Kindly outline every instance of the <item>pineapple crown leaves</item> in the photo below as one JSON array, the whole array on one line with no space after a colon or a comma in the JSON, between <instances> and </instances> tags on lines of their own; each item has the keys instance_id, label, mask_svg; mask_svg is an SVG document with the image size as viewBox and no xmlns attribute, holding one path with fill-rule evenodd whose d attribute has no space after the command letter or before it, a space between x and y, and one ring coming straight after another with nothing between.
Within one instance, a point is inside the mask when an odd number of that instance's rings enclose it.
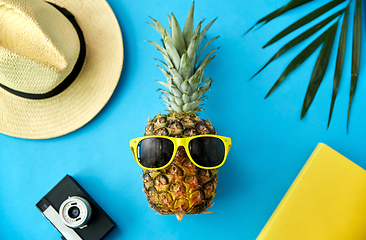
<instances>
[{"instance_id":1,"label":"pineapple crown leaves","mask_svg":"<svg viewBox=\"0 0 366 240\"><path fill-rule=\"evenodd\" d=\"M148 41L159 50L163 57L165 62L156 59L163 67L157 64L159 68L166 78L166 82L155 80L168 90L158 89L162 94L161 98L166 102L165 105L170 112L195 114L202 110L201 104L205 99L205 94L210 88L212 82L212 78L204 78L204 70L215 56L214 54L219 48L212 49L198 64L198 60L206 49L218 36L207 41L201 48L199 52L197 52L207 32L215 21L215 19L210 22L201 30L202 26L204 20L200 21L195 30L193 25L194 19L194 1L187 16L183 31L182 31L174 14L168 15L169 26L171 34L156 20L150 17L153 23L147 23L151 26L162 36L162 45L152 41Z\"/></svg>"}]
</instances>

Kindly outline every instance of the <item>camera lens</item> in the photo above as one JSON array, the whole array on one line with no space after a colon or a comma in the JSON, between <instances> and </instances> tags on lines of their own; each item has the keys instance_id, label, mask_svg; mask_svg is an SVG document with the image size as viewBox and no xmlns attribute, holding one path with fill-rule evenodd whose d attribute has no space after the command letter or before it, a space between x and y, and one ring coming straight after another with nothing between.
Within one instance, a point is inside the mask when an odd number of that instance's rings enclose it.
<instances>
[{"instance_id":1,"label":"camera lens","mask_svg":"<svg viewBox=\"0 0 366 240\"><path fill-rule=\"evenodd\" d=\"M85 227L91 217L92 211L91 207L88 201L84 198L77 196L72 196L65 200L61 205L59 209L59 215L63 223L67 226L73 228L81 228Z\"/></svg>"},{"instance_id":2,"label":"camera lens","mask_svg":"<svg viewBox=\"0 0 366 240\"><path fill-rule=\"evenodd\" d=\"M77 218L79 216L80 212L79 208L75 206L71 207L68 211L68 214L70 218Z\"/></svg>"}]
</instances>

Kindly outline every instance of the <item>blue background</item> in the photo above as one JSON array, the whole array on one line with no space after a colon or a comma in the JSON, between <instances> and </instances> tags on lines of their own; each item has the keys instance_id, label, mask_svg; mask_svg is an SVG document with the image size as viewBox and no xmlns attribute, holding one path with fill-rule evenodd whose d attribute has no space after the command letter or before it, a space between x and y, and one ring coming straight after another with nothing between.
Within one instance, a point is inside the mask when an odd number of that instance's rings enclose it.
<instances>
[{"instance_id":1,"label":"blue background","mask_svg":"<svg viewBox=\"0 0 366 240\"><path fill-rule=\"evenodd\" d=\"M257 20L287 3L288 0L225 1L211 0L196 0L195 24L205 17L207 23L214 18L219 17L208 33L208 39L220 35L211 47L221 46L216 57L206 69L205 76L212 77L214 81L200 117L209 118L220 134L232 138L233 145L226 162L219 172L218 193L210 210L212 214L186 216L179 223L174 216L160 216L150 209L142 190L141 170L134 160L129 148L129 139L143 135L148 117L152 118L160 111L165 111L156 89L161 86L153 79L163 80L163 76L152 58L161 58L159 52L145 40L160 41L160 35L146 23L151 15L167 27L167 16L172 10L182 26L192 1L134 1L108 0L121 26L124 41L125 59L120 81L112 97L104 109L89 123L77 131L61 137L47 140L23 140L0 134L0 236L1 240L20 239L59 239L60 235L34 205L66 174L73 176L112 218L119 226L106 239L255 239L260 232L308 158L319 142L325 143L364 168L366 167L365 126L366 59L362 57L358 84L350 119L349 135L346 131L346 121L350 84L352 39L349 35L343 76L329 131L327 127L336 54L331 55L331 63L312 105L304 119L300 121L301 108L311 74L319 49L287 78L283 83L268 99L264 100L266 94L290 61L308 45L299 44L270 65L252 81L247 80L259 69L286 43L296 35L291 35L264 50L260 48L276 34L293 22L328 1L314 1L271 22L259 29L242 36ZM362 30L362 43L365 44L364 24ZM353 21L349 21L349 28L351 33ZM365 56L365 47L360 56ZM352 4L351 15L354 9Z\"/></svg>"}]
</instances>

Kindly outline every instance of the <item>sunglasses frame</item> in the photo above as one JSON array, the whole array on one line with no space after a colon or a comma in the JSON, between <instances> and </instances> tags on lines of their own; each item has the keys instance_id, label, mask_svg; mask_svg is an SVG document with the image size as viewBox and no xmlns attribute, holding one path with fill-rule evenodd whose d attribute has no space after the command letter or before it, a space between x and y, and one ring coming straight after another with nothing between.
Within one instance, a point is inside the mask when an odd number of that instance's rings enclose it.
<instances>
[{"instance_id":1,"label":"sunglasses frame","mask_svg":"<svg viewBox=\"0 0 366 240\"><path fill-rule=\"evenodd\" d=\"M147 170L159 170L165 168L170 165L173 161L179 147L183 146L186 152L188 157L194 165L200 168L205 169L215 169L221 167L225 162L229 151L231 146L231 139L228 137L206 134L208 135L199 135L191 137L177 138L157 135L153 135L136 138L130 140L130 147L136 162L137 162L140 167ZM151 168L145 167L139 162L137 153L138 145L141 141L145 139L149 139L150 138L162 138L167 139L173 142L174 148L171 159L167 164L162 167L156 168ZM223 160L221 164L217 166L213 167L205 167L198 164L194 161L190 154L189 149L189 143L192 139L201 138L203 137L211 137L219 139L223 142L225 149L225 155Z\"/></svg>"}]
</instances>

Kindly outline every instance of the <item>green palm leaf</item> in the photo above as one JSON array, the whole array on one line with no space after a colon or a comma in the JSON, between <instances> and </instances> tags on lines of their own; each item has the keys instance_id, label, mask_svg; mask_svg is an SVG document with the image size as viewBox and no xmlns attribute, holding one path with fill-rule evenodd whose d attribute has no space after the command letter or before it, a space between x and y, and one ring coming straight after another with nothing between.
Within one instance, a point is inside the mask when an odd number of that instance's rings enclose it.
<instances>
[{"instance_id":1,"label":"green palm leaf","mask_svg":"<svg viewBox=\"0 0 366 240\"><path fill-rule=\"evenodd\" d=\"M294 23L281 32L269 41L263 48L265 48L270 45L276 42L290 33L310 22L327 12L332 9L347 0L334 0L312 12ZM339 11L342 12L344 11Z\"/></svg>"},{"instance_id":2,"label":"green palm leaf","mask_svg":"<svg viewBox=\"0 0 366 240\"><path fill-rule=\"evenodd\" d=\"M306 3L311 1L313 0L291 0L289 3L284 6L259 20L248 30L244 33L244 35L248 33L250 31L256 26L260 24L264 25L277 17L290 10Z\"/></svg>"},{"instance_id":3,"label":"green palm leaf","mask_svg":"<svg viewBox=\"0 0 366 240\"><path fill-rule=\"evenodd\" d=\"M288 50L299 43L300 43L311 36L318 31L328 24L338 16L344 12L344 10L342 9L321 22L317 24L300 35L288 43L277 52L260 70L251 77L251 79L253 78L259 73L274 60L280 56Z\"/></svg>"},{"instance_id":4,"label":"green palm leaf","mask_svg":"<svg viewBox=\"0 0 366 240\"><path fill-rule=\"evenodd\" d=\"M255 73L251 79L253 78L272 62L294 46L309 38L332 22L335 22L293 59L267 94L266 98L277 88L292 71L302 63L322 44L321 50L316 61L304 100L301 115L301 120L305 116L314 98L326 72L333 49L334 42L336 41L336 34L338 26L342 25L339 37L338 51L333 83L333 89L330 109L328 123L328 128L331 120L335 102L337 95L342 73L346 46L348 17L349 13L349 6L352 2L356 1L356 5L353 26L352 70L351 79L351 85L347 121L347 132L348 130L350 111L356 89L360 64L361 36L361 0L337 0L333 0L310 13L289 26L272 38L263 48L264 48L276 42L289 34L313 21L316 21L330 11L332 11L343 3L348 2L348 4L333 14L308 29L283 46L259 71ZM252 27L247 31L249 31L259 24L263 25L286 12L294 9L310 1L305 0L292 0L283 7L269 14L261 19Z\"/></svg>"},{"instance_id":5,"label":"green palm leaf","mask_svg":"<svg viewBox=\"0 0 366 240\"><path fill-rule=\"evenodd\" d=\"M294 59L288 66L274 85L271 89L267 94L265 98L266 98L282 83L286 76L302 63L323 43L330 34L330 33L334 31L334 28L336 28L336 25L333 25L333 26L321 35L315 40L307 47L297 56Z\"/></svg>"},{"instance_id":6,"label":"green palm leaf","mask_svg":"<svg viewBox=\"0 0 366 240\"><path fill-rule=\"evenodd\" d=\"M305 116L313 100L322 81L326 71L332 50L334 40L338 22L326 32L327 34L324 43L320 52L316 63L314 67L305 98L303 104L301 115L301 120Z\"/></svg>"},{"instance_id":7,"label":"green palm leaf","mask_svg":"<svg viewBox=\"0 0 366 240\"><path fill-rule=\"evenodd\" d=\"M350 112L353 99L356 89L356 88L358 77L360 61L361 39L361 0L357 0L356 5L356 9L354 18L353 33L353 39L352 58L351 79L351 83L350 94L348 111L347 120L347 130L348 132L349 120Z\"/></svg>"},{"instance_id":8,"label":"green palm leaf","mask_svg":"<svg viewBox=\"0 0 366 240\"><path fill-rule=\"evenodd\" d=\"M344 17L343 21L342 26L339 43L338 51L335 70L333 88L332 99L329 116L327 128L329 128L330 123L332 116L333 111L336 98L338 92L338 88L340 83L341 75L342 74L344 58L346 45L347 30L348 22L349 6L347 6Z\"/></svg>"}]
</instances>

